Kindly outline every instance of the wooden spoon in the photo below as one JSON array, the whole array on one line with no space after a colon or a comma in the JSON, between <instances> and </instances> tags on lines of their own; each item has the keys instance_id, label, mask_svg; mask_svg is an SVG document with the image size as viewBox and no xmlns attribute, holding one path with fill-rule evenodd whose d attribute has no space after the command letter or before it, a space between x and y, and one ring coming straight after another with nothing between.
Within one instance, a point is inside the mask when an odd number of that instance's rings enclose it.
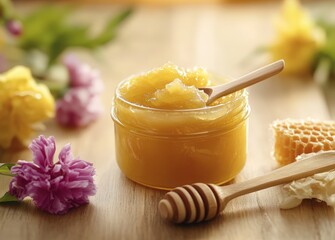
<instances>
[{"instance_id":1,"label":"wooden spoon","mask_svg":"<svg viewBox=\"0 0 335 240\"><path fill-rule=\"evenodd\" d=\"M249 193L274 186L310 176L314 174L331 170L335 168L335 151L328 151L307 157L303 160L295 162L275 170L263 176L259 177L243 182L220 187L213 184L198 183L177 188L167 193L159 203L159 210L160 214L164 219L178 223L191 223L205 221L209 220L217 216L225 207L228 202L234 198Z\"/></svg>"},{"instance_id":2,"label":"wooden spoon","mask_svg":"<svg viewBox=\"0 0 335 240\"><path fill-rule=\"evenodd\" d=\"M241 77L235 80L225 84L209 87L198 88L199 90L203 90L209 97L207 101L207 105L213 102L217 99L221 97L237 91L259 82L268 78L275 75L283 70L285 64L284 60L279 60L256 70Z\"/></svg>"}]
</instances>

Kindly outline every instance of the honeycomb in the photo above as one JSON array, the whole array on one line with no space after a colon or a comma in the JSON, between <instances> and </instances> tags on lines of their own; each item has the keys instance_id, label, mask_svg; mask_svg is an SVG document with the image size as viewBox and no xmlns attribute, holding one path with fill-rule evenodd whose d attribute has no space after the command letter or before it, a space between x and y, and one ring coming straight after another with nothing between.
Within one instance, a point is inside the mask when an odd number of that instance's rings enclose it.
<instances>
[{"instance_id":1,"label":"honeycomb","mask_svg":"<svg viewBox=\"0 0 335 240\"><path fill-rule=\"evenodd\" d=\"M331 150L335 150L335 121L326 121L304 120L294 120L288 119L286 120L278 120L273 123L272 126L274 130L275 141L274 148L274 156L277 161L281 164L287 164L295 161L296 157L304 153L304 154L315 152Z\"/></svg>"}]
</instances>

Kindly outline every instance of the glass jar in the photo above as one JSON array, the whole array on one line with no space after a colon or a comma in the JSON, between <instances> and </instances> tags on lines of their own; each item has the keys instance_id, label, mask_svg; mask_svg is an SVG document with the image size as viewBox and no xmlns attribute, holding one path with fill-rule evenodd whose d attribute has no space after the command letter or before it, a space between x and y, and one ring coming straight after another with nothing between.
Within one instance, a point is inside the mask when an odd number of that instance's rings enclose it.
<instances>
[{"instance_id":1,"label":"glass jar","mask_svg":"<svg viewBox=\"0 0 335 240\"><path fill-rule=\"evenodd\" d=\"M122 172L130 179L145 186L162 189L171 189L183 185L198 182L222 184L234 178L242 169L245 164L247 149L247 121L250 111L246 90L236 92L226 97L226 101L217 105L196 109L174 110L156 109L135 104L122 98L119 89L123 82L117 88L111 112L115 128L115 149L117 162Z\"/></svg>"}]
</instances>

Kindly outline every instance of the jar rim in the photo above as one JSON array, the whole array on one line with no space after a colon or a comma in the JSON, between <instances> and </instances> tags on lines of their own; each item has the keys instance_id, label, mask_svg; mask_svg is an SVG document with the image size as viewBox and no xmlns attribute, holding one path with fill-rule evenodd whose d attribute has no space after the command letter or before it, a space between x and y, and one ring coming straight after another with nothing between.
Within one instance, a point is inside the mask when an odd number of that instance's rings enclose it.
<instances>
[{"instance_id":1,"label":"jar rim","mask_svg":"<svg viewBox=\"0 0 335 240\"><path fill-rule=\"evenodd\" d=\"M133 107L144 110L156 112L160 112L165 113L163 112L169 113L173 113L171 112L178 113L186 113L204 111L209 111L221 108L238 100L243 97L244 97L249 94L248 93L246 89L243 89L233 93L231 94L239 94L231 100L226 102L215 105L198 108L182 109L171 109L155 108L142 105L129 101L122 97L120 91L120 87L123 85L135 76L136 75L132 75L119 83L116 88L115 92L115 96L113 102L117 99L126 104ZM113 109L113 105L112 107L111 111Z\"/></svg>"}]
</instances>

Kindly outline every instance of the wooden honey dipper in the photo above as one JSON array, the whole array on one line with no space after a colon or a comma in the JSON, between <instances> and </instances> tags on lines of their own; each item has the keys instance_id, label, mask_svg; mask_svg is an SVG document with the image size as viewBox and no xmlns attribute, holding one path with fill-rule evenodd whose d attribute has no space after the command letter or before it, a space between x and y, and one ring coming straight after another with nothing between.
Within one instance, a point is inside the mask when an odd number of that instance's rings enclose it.
<instances>
[{"instance_id":1,"label":"wooden honey dipper","mask_svg":"<svg viewBox=\"0 0 335 240\"><path fill-rule=\"evenodd\" d=\"M218 215L225 207L230 200L239 196L281 184L287 183L292 181L310 176L314 174L331 170L335 168L335 151L328 151L319 153L311 156L307 156L304 160L298 161L287 165L262 176L243 182L220 187L216 185L212 184L197 183L176 188L165 195L163 199L159 203L159 210L160 214L164 219L178 223L195 223L212 219Z\"/></svg>"}]
</instances>

